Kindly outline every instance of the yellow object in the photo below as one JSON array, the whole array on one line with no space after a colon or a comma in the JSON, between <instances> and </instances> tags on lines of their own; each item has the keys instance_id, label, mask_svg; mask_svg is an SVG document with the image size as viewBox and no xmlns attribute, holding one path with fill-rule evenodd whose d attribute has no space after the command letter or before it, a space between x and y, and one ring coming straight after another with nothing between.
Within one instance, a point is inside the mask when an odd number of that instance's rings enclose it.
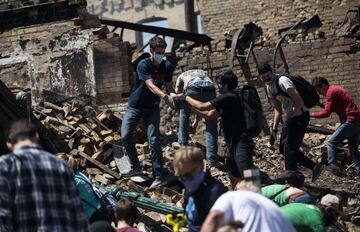
<instances>
[{"instance_id":1,"label":"yellow object","mask_svg":"<svg viewBox=\"0 0 360 232\"><path fill-rule=\"evenodd\" d=\"M176 214L167 214L166 217L166 224L172 226L174 232L178 232L181 227L185 227L187 223L185 214L183 213L180 213Z\"/></svg>"}]
</instances>

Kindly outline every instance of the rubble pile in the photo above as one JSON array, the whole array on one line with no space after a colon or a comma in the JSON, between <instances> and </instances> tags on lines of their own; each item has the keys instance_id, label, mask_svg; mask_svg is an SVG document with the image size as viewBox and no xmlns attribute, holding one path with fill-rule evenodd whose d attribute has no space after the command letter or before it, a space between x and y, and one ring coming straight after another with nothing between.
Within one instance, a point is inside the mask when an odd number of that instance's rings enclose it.
<instances>
[{"instance_id":1,"label":"rubble pile","mask_svg":"<svg viewBox=\"0 0 360 232\"><path fill-rule=\"evenodd\" d=\"M82 158L86 172L95 183L108 187L118 186L130 191L135 191L146 197L182 206L183 192L182 187L178 183L172 169L171 164L175 150L179 148L176 135L177 119L171 116L178 113L170 111L165 115L170 117L164 121L161 139L163 146L163 153L167 176L171 180L169 186L149 191L147 181L139 183L135 180L121 178L114 156L121 144L120 130L122 114L108 110L100 110L91 101L78 98L74 98L58 104L44 102L34 107L34 115L48 128L54 131L63 142L64 154L57 154L61 156L73 156ZM339 148L338 159L344 174L342 178L336 177L325 171L315 183L311 183L311 170L301 169L307 178L307 186L318 198L327 193L334 193L342 197L344 204L344 210L349 216L348 221L343 223L343 227L350 228L355 226L350 222L359 220L360 210L360 182L355 177L355 171L345 145ZM271 179L275 179L284 169L284 160L278 149L274 149L269 145L267 137L260 137L255 139L256 146L254 160L256 166L269 175ZM330 136L318 133L306 133L302 148L311 159L324 163L326 162L326 142ZM151 160L143 126L139 126L135 133L134 137L140 160L147 175L151 177ZM164 225L165 217L159 213L142 211L143 215L138 228L151 225L157 231L169 231L169 228ZM200 123L199 127L190 135L192 144L204 149L204 140ZM230 186L226 171L212 167L210 171L213 176L221 180L226 186ZM226 154L226 147L220 142L219 150L220 160L223 160Z\"/></svg>"}]
</instances>

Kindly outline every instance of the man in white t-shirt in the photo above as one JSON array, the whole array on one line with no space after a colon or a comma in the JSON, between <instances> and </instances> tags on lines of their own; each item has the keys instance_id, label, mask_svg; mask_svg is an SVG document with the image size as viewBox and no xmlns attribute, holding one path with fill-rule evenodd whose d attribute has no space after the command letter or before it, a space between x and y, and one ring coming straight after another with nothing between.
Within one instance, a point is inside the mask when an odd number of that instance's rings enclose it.
<instances>
[{"instance_id":1,"label":"man in white t-shirt","mask_svg":"<svg viewBox=\"0 0 360 232\"><path fill-rule=\"evenodd\" d=\"M230 191L222 195L215 203L201 228L201 232L215 232L221 226L230 222L239 221L244 224L242 231L245 232L276 232L278 231L295 232L294 227L278 206L270 200L260 194L246 190L238 190L236 191Z\"/></svg>"},{"instance_id":2,"label":"man in white t-shirt","mask_svg":"<svg viewBox=\"0 0 360 232\"><path fill-rule=\"evenodd\" d=\"M175 87L175 92L179 94L182 93L202 102L206 102L216 98L215 85L210 78L207 71L205 71L194 66L190 69L182 73L177 79ZM217 119L206 119L205 122L206 158L208 165L218 167L219 165L217 153L217 140L218 136L217 125ZM180 145L187 145L189 137L189 121L191 110L188 106L180 110L179 119L179 128L178 141ZM197 122L200 118L197 114L195 122ZM194 127L195 125L198 123L194 123Z\"/></svg>"},{"instance_id":3,"label":"man in white t-shirt","mask_svg":"<svg viewBox=\"0 0 360 232\"><path fill-rule=\"evenodd\" d=\"M288 76L274 74L270 65L266 63L263 63L258 66L258 72L262 81L266 84L267 91L274 107L274 117L272 129L272 133L270 137L270 144L274 145L277 133L277 128L281 120L283 111L285 115L285 121L282 127L280 146L280 151L285 157L285 169L295 171L298 169L297 164L299 164L311 170L312 170L312 181L316 180L322 172L323 168L322 164L317 164L305 155L300 149L306 129L310 120L309 112L295 86L292 80Z\"/></svg>"}]
</instances>

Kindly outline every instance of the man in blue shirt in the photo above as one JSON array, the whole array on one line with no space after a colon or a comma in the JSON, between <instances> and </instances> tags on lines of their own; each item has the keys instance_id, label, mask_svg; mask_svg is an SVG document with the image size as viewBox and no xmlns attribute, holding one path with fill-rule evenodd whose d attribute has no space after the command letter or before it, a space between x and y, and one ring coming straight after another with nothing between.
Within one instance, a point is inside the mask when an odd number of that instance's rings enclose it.
<instances>
[{"instance_id":1,"label":"man in blue shirt","mask_svg":"<svg viewBox=\"0 0 360 232\"><path fill-rule=\"evenodd\" d=\"M212 177L211 173L205 171L204 158L203 152L197 147L184 146L177 151L174 158L173 163L174 170L180 181L182 182L186 189L184 202L186 215L188 224L188 232L196 232L200 231L200 228L214 203L221 195L227 191L227 188L218 180Z\"/></svg>"},{"instance_id":2,"label":"man in blue shirt","mask_svg":"<svg viewBox=\"0 0 360 232\"><path fill-rule=\"evenodd\" d=\"M175 96L172 84L172 79L173 69L172 64L168 61L163 59L165 51L167 45L165 41L159 37L154 37L149 41L151 57L140 61L137 68L136 82L128 101L128 108L124 116L121 128L121 134L123 143L130 160L132 168L128 173L123 173L123 176L133 176L141 173L141 167L132 137L132 133L135 129L141 117L145 123L152 161L152 165L153 175L155 179L150 188L158 187L164 184L163 175L163 160L159 134L160 113L159 104L161 99L171 107L175 107L171 96ZM160 89L165 84L167 94Z\"/></svg>"}]
</instances>

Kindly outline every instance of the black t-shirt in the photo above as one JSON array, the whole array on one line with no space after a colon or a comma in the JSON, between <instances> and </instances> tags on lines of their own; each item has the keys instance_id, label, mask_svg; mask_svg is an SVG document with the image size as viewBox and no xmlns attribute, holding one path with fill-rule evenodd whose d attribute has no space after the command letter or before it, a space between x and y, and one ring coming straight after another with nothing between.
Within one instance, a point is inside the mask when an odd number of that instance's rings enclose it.
<instances>
[{"instance_id":1,"label":"black t-shirt","mask_svg":"<svg viewBox=\"0 0 360 232\"><path fill-rule=\"evenodd\" d=\"M220 113L222 121L222 126L226 143L229 145L239 139L243 132L245 126L243 122L244 122L243 117L243 112L237 95L233 92L227 92L229 93L222 94L209 102L216 108L216 110Z\"/></svg>"},{"instance_id":2,"label":"black t-shirt","mask_svg":"<svg viewBox=\"0 0 360 232\"><path fill-rule=\"evenodd\" d=\"M172 82L173 68L170 62L166 60L161 61L160 65L156 66L152 63L150 58L146 58L139 62L137 68L136 83L129 98L129 103L128 101L129 106L142 109L142 108L149 109L157 108L159 106L160 98L150 91L150 89L146 86L145 81L151 79L152 79L155 85L161 89L165 82Z\"/></svg>"}]
</instances>

